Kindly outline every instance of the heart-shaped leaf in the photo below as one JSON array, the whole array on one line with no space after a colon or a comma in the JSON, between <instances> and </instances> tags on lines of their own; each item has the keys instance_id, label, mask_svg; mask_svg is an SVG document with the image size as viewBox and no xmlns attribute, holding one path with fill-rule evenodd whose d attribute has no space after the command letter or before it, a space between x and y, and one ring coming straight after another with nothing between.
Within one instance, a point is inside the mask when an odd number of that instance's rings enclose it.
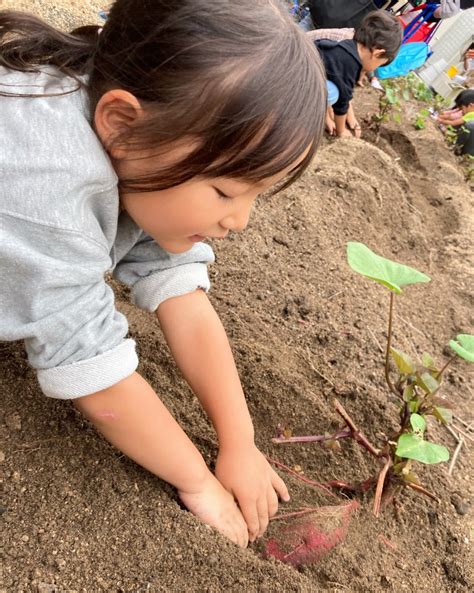
<instances>
[{"instance_id":1,"label":"heart-shaped leaf","mask_svg":"<svg viewBox=\"0 0 474 593\"><path fill-rule=\"evenodd\" d=\"M449 452L446 447L425 441L418 436L412 433L403 434L399 437L398 444L396 451L396 455L402 458L411 459L427 464L434 464L447 461L449 460Z\"/></svg>"},{"instance_id":2,"label":"heart-shaped leaf","mask_svg":"<svg viewBox=\"0 0 474 593\"><path fill-rule=\"evenodd\" d=\"M453 417L453 414L451 410L438 406L437 406L433 408L433 414L440 422L444 424L448 424L452 421Z\"/></svg>"},{"instance_id":3,"label":"heart-shaped leaf","mask_svg":"<svg viewBox=\"0 0 474 593\"><path fill-rule=\"evenodd\" d=\"M403 352L395 349L396 348L390 348L390 353L400 373L408 375L415 373L415 366L413 362L409 356Z\"/></svg>"},{"instance_id":4,"label":"heart-shaped leaf","mask_svg":"<svg viewBox=\"0 0 474 593\"><path fill-rule=\"evenodd\" d=\"M391 261L376 254L369 249L365 244L356 242L347 242L347 255L349 266L355 271L385 286L398 295L402 292L401 287L422 282L429 282L431 278L411 267Z\"/></svg>"},{"instance_id":5,"label":"heart-shaped leaf","mask_svg":"<svg viewBox=\"0 0 474 593\"><path fill-rule=\"evenodd\" d=\"M415 413L410 416L410 423L413 429L414 433L418 433L422 436L426 429L426 422L423 416Z\"/></svg>"},{"instance_id":6,"label":"heart-shaped leaf","mask_svg":"<svg viewBox=\"0 0 474 593\"><path fill-rule=\"evenodd\" d=\"M422 363L424 367L430 370L437 371L437 369L433 359L432 358L429 354L425 352L422 356Z\"/></svg>"},{"instance_id":7,"label":"heart-shaped leaf","mask_svg":"<svg viewBox=\"0 0 474 593\"><path fill-rule=\"evenodd\" d=\"M415 394L413 385L408 385L404 388L403 393L403 399L406 403L412 400Z\"/></svg>"},{"instance_id":8,"label":"heart-shaped leaf","mask_svg":"<svg viewBox=\"0 0 474 593\"><path fill-rule=\"evenodd\" d=\"M449 345L454 352L467 361L474 362L474 336L467 334L460 334L455 337L457 341L453 340L449 341Z\"/></svg>"},{"instance_id":9,"label":"heart-shaped leaf","mask_svg":"<svg viewBox=\"0 0 474 593\"><path fill-rule=\"evenodd\" d=\"M429 372L425 372L420 376L418 377L416 382L426 393L431 394L435 392L439 387L439 383Z\"/></svg>"}]
</instances>

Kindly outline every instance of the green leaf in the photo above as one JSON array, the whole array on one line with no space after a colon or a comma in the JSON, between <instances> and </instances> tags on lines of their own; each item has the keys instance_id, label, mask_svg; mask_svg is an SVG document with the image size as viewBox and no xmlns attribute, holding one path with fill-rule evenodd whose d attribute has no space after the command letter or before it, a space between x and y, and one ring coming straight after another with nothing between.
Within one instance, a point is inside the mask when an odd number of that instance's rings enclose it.
<instances>
[{"instance_id":1,"label":"green leaf","mask_svg":"<svg viewBox=\"0 0 474 593\"><path fill-rule=\"evenodd\" d=\"M454 352L467 361L474 362L474 336L467 334L460 334L455 337L457 341L453 340L449 341L449 345Z\"/></svg>"},{"instance_id":2,"label":"green leaf","mask_svg":"<svg viewBox=\"0 0 474 593\"><path fill-rule=\"evenodd\" d=\"M439 382L428 372L424 372L418 377L416 382L426 393L431 394L435 392L439 387Z\"/></svg>"},{"instance_id":3,"label":"green leaf","mask_svg":"<svg viewBox=\"0 0 474 593\"><path fill-rule=\"evenodd\" d=\"M398 295L402 292L401 287L422 282L429 282L430 278L424 274L410 267L391 261L376 254L369 249L365 244L356 242L347 242L347 255L349 266L355 271L385 286Z\"/></svg>"},{"instance_id":4,"label":"green leaf","mask_svg":"<svg viewBox=\"0 0 474 593\"><path fill-rule=\"evenodd\" d=\"M409 402L408 406L411 413L417 413L418 410L422 402L415 400Z\"/></svg>"},{"instance_id":5,"label":"green leaf","mask_svg":"<svg viewBox=\"0 0 474 593\"><path fill-rule=\"evenodd\" d=\"M398 102L398 98L396 95L394 90L390 88L387 88L386 91L386 98L389 104L393 105L394 104Z\"/></svg>"},{"instance_id":6,"label":"green leaf","mask_svg":"<svg viewBox=\"0 0 474 593\"><path fill-rule=\"evenodd\" d=\"M448 424L452 422L453 416L453 414L451 410L441 407L437 406L433 408L433 414L440 422L444 424Z\"/></svg>"},{"instance_id":7,"label":"green leaf","mask_svg":"<svg viewBox=\"0 0 474 593\"><path fill-rule=\"evenodd\" d=\"M415 366L411 359L408 355L401 351L391 348L390 353L400 373L408 375L415 373Z\"/></svg>"},{"instance_id":8,"label":"green leaf","mask_svg":"<svg viewBox=\"0 0 474 593\"><path fill-rule=\"evenodd\" d=\"M414 395L414 389L413 385L408 385L404 388L403 395L403 400L406 402L408 402L412 400Z\"/></svg>"},{"instance_id":9,"label":"green leaf","mask_svg":"<svg viewBox=\"0 0 474 593\"><path fill-rule=\"evenodd\" d=\"M399 437L398 444L396 451L396 455L402 458L412 459L427 464L433 464L448 461L449 457L449 452L446 447L425 441L417 435L410 433L406 434L403 434Z\"/></svg>"},{"instance_id":10,"label":"green leaf","mask_svg":"<svg viewBox=\"0 0 474 593\"><path fill-rule=\"evenodd\" d=\"M422 362L423 366L431 370L436 371L437 371L437 369L434 361L430 355L428 353L424 352L422 356Z\"/></svg>"},{"instance_id":11,"label":"green leaf","mask_svg":"<svg viewBox=\"0 0 474 593\"><path fill-rule=\"evenodd\" d=\"M421 437L422 436L426 429L426 422L423 416L419 415L420 414L413 413L410 417L410 423L413 429L414 433L418 433Z\"/></svg>"}]
</instances>

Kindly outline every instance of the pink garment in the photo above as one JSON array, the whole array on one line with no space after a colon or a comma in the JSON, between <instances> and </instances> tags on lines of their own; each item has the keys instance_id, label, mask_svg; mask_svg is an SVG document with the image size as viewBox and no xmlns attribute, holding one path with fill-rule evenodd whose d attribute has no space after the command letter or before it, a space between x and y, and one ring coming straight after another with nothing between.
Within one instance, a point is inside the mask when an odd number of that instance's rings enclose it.
<instances>
[{"instance_id":1,"label":"pink garment","mask_svg":"<svg viewBox=\"0 0 474 593\"><path fill-rule=\"evenodd\" d=\"M313 41L324 39L328 39L334 41L341 41L347 39L353 39L355 30L352 28L329 28L327 29L318 29L307 32L306 35Z\"/></svg>"}]
</instances>

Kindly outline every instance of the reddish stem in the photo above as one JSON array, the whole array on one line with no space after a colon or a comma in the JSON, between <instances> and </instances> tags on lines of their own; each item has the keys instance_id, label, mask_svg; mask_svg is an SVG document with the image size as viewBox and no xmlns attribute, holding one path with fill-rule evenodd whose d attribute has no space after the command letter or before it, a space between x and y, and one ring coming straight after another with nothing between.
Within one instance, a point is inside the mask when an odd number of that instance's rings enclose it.
<instances>
[{"instance_id":1,"label":"reddish stem","mask_svg":"<svg viewBox=\"0 0 474 593\"><path fill-rule=\"evenodd\" d=\"M379 517L382 496L386 475L392 463L391 457L387 457L386 461L383 468L380 472L378 477L375 495L374 500L374 504L373 513L375 517Z\"/></svg>"},{"instance_id":2,"label":"reddish stem","mask_svg":"<svg viewBox=\"0 0 474 593\"><path fill-rule=\"evenodd\" d=\"M292 512L287 513L275 516L270 518L270 521L272 521L291 518L294 517L302 516L307 514L316 512L320 511L321 507L317 507L313 508L309 508L298 511Z\"/></svg>"},{"instance_id":3,"label":"reddish stem","mask_svg":"<svg viewBox=\"0 0 474 593\"><path fill-rule=\"evenodd\" d=\"M334 401L334 406L336 411L343 419L351 431L351 436L359 443L370 453L374 456L378 458L380 457L380 451L375 448L369 441L365 435L360 431L352 419L348 414L340 402L336 398Z\"/></svg>"},{"instance_id":4,"label":"reddish stem","mask_svg":"<svg viewBox=\"0 0 474 593\"><path fill-rule=\"evenodd\" d=\"M327 487L320 483L309 479L301 475L284 464L267 456L266 457L267 461L276 466L284 470L291 475L304 482L315 487L325 491L329 495L337 498L335 494L328 489Z\"/></svg>"},{"instance_id":5,"label":"reddish stem","mask_svg":"<svg viewBox=\"0 0 474 593\"><path fill-rule=\"evenodd\" d=\"M385 376L386 382L391 392L400 397L400 393L394 386L390 378L390 367L389 363L390 357L390 352L392 337L393 313L394 295L392 291L390 291L389 317L388 324L388 332L386 349L385 358Z\"/></svg>"},{"instance_id":6,"label":"reddish stem","mask_svg":"<svg viewBox=\"0 0 474 593\"><path fill-rule=\"evenodd\" d=\"M368 478L368 479L358 484L351 484L344 482L340 480L333 480L329 481L324 484L326 486L343 490L347 490L353 492L360 492L364 493L371 489L375 482L375 478Z\"/></svg>"},{"instance_id":7,"label":"reddish stem","mask_svg":"<svg viewBox=\"0 0 474 593\"><path fill-rule=\"evenodd\" d=\"M455 354L452 358L447 361L447 362L443 367L436 375L434 378L437 380L439 380L450 364L457 358L457 354Z\"/></svg>"},{"instance_id":8,"label":"reddish stem","mask_svg":"<svg viewBox=\"0 0 474 593\"><path fill-rule=\"evenodd\" d=\"M345 438L352 437L352 432L349 430L344 430L330 436L324 435L295 436L289 437L275 437L271 439L272 442L277 444L288 443L294 443L317 442L322 442L330 440L337 440Z\"/></svg>"},{"instance_id":9,"label":"reddish stem","mask_svg":"<svg viewBox=\"0 0 474 593\"><path fill-rule=\"evenodd\" d=\"M440 502L438 498L433 494L427 490L423 487L417 484L406 482L405 481L404 485L430 498L439 503Z\"/></svg>"}]
</instances>

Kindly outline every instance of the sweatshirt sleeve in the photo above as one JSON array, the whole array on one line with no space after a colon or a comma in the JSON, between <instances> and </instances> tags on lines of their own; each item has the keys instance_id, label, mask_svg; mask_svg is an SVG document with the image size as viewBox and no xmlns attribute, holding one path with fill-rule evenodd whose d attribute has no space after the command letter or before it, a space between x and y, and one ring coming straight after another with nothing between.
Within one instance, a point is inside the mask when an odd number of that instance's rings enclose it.
<instances>
[{"instance_id":1,"label":"sweatshirt sleeve","mask_svg":"<svg viewBox=\"0 0 474 593\"><path fill-rule=\"evenodd\" d=\"M440 0L440 19L450 18L454 16L460 12L460 0Z\"/></svg>"},{"instance_id":2,"label":"sweatshirt sleeve","mask_svg":"<svg viewBox=\"0 0 474 593\"><path fill-rule=\"evenodd\" d=\"M142 309L151 312L155 311L161 303L168 299L201 289L208 291L210 287L210 283L207 271L208 264L213 263L215 258L211 247L203 243L198 243L185 253L177 254L172 254L164 250L148 235L142 233L136 243L117 264L113 273L116 278L131 287L131 296L132 302Z\"/></svg>"},{"instance_id":3,"label":"sweatshirt sleeve","mask_svg":"<svg viewBox=\"0 0 474 593\"><path fill-rule=\"evenodd\" d=\"M30 364L37 370L40 386L47 396L62 399L73 399L93 393L111 386L128 376L134 371L138 363L133 340L126 339L128 328L126 318L115 309L113 292L103 279L111 264L107 246L77 231L52 225L43 225L24 216L0 215L0 340L24 340Z\"/></svg>"}]
</instances>

